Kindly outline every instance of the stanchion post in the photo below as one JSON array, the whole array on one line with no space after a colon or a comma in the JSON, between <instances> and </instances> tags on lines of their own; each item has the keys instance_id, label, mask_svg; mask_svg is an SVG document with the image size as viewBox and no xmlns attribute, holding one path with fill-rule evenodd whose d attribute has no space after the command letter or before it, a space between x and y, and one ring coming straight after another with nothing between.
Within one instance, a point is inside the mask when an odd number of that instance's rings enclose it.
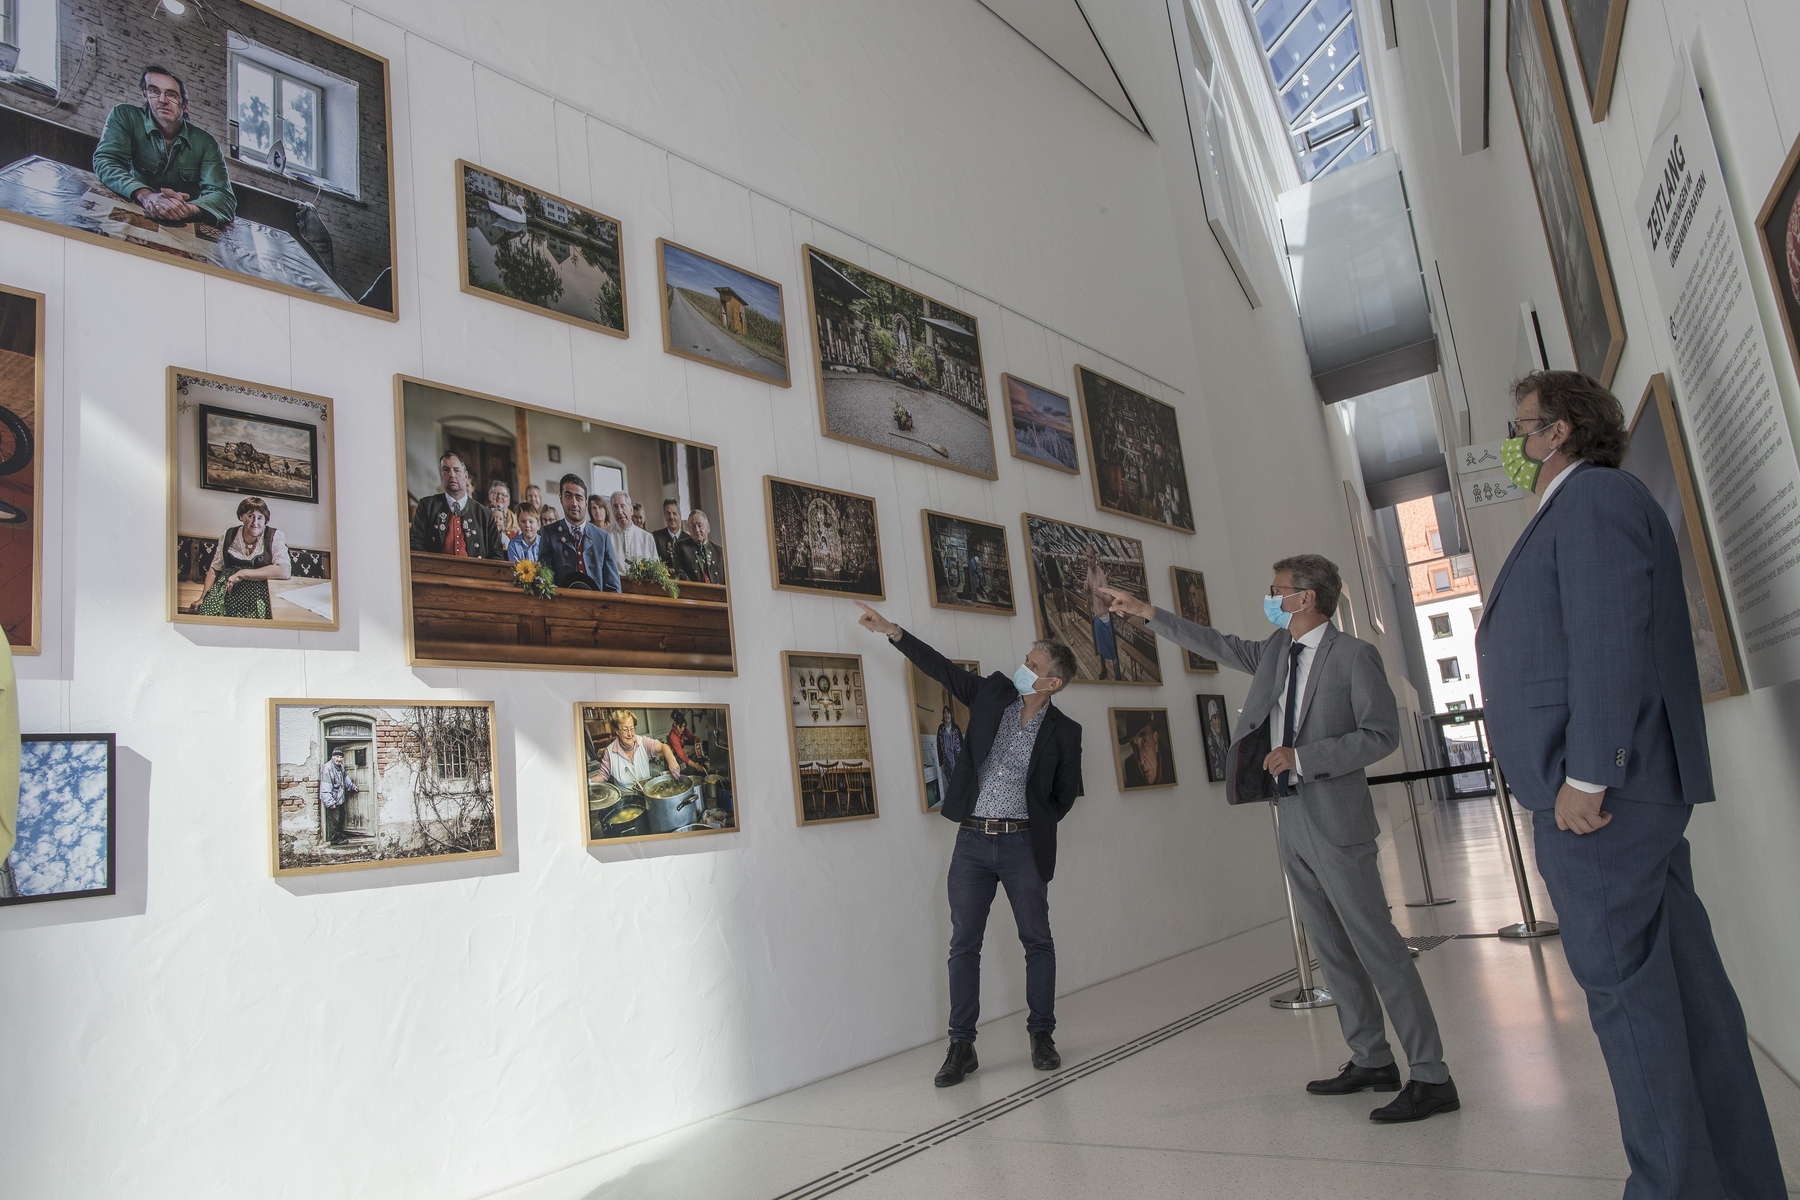
<instances>
[{"instance_id":1,"label":"stanchion post","mask_svg":"<svg viewBox=\"0 0 1800 1200\"><path fill-rule=\"evenodd\" d=\"M1560 931L1556 923L1536 920L1528 879L1523 861L1520 842L1515 823L1510 794L1499 766L1495 763L1496 796L1500 811L1500 824L1510 858L1523 919L1520 923L1502 927L1498 932L1498 937L1510 939L1530 939L1557 935Z\"/></svg>"},{"instance_id":2,"label":"stanchion post","mask_svg":"<svg viewBox=\"0 0 1800 1200\"><path fill-rule=\"evenodd\" d=\"M1456 903L1453 898L1434 896L1413 781L1409 779L1404 784L1407 792L1424 890L1424 899L1419 902L1407 902L1407 907L1429 907Z\"/></svg>"},{"instance_id":3,"label":"stanchion post","mask_svg":"<svg viewBox=\"0 0 1800 1200\"><path fill-rule=\"evenodd\" d=\"M1283 883L1289 911L1298 973L1298 987L1272 994L1269 998L1271 1007L1292 1010L1303 1010L1333 1006L1335 1002L1328 989L1315 985L1310 963L1310 951L1303 926L1294 901L1291 881L1282 866ZM1280 822L1277 801L1270 801L1269 806L1275 827L1278 865L1280 861Z\"/></svg>"}]
</instances>

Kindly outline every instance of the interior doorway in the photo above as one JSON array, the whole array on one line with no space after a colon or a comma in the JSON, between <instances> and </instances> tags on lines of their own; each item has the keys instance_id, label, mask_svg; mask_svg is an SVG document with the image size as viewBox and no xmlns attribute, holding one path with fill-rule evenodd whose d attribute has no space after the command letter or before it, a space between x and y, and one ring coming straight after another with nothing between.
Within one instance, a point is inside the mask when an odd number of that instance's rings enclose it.
<instances>
[{"instance_id":1,"label":"interior doorway","mask_svg":"<svg viewBox=\"0 0 1800 1200\"><path fill-rule=\"evenodd\" d=\"M357 791L346 795L342 815L344 835L352 837L375 837L378 832L378 806L375 781L372 721L366 718L351 716L327 717L323 722L322 763L328 762L334 752L341 749L344 753L346 775ZM321 841L328 841L336 831L331 826L333 818L321 803L319 816Z\"/></svg>"}]
</instances>

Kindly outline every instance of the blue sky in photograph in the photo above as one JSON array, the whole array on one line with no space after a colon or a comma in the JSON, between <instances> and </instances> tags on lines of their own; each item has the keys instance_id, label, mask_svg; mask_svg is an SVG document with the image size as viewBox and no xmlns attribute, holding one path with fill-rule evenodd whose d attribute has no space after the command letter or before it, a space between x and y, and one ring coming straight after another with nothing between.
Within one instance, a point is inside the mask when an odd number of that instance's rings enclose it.
<instances>
[{"instance_id":1,"label":"blue sky in photograph","mask_svg":"<svg viewBox=\"0 0 1800 1200\"><path fill-rule=\"evenodd\" d=\"M107 821L108 745L105 741L73 739L66 741L26 741L22 744L17 840L10 860L21 895L36 896L93 890L107 887L108 837Z\"/></svg>"},{"instance_id":2,"label":"blue sky in photograph","mask_svg":"<svg viewBox=\"0 0 1800 1200\"><path fill-rule=\"evenodd\" d=\"M778 288L737 270L669 244L664 245L664 268L666 281L670 286L711 294L719 286L731 287L753 309L778 322L783 321Z\"/></svg>"}]
</instances>

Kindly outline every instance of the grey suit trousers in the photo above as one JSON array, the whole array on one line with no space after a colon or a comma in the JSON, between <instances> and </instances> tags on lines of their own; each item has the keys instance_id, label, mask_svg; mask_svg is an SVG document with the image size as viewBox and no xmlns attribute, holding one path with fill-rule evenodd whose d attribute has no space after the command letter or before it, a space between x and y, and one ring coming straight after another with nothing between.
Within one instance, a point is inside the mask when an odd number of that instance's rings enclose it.
<instances>
[{"instance_id":1,"label":"grey suit trousers","mask_svg":"<svg viewBox=\"0 0 1800 1200\"><path fill-rule=\"evenodd\" d=\"M1377 865L1377 848L1374 840L1340 847L1322 836L1297 795L1279 799L1281 857L1311 946L1335 1001L1341 1028L1355 1064L1366 1067L1387 1066L1396 1060L1384 1031L1384 1004L1410 1065L1409 1077L1427 1083L1444 1083L1449 1077L1435 1016L1408 947L1392 923Z\"/></svg>"}]
</instances>

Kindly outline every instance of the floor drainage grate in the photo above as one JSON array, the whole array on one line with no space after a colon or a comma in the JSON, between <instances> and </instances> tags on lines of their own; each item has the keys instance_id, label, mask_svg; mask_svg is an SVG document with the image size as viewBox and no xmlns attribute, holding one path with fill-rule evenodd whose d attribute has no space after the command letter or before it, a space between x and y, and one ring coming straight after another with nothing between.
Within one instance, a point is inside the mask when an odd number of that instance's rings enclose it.
<instances>
[{"instance_id":1,"label":"floor drainage grate","mask_svg":"<svg viewBox=\"0 0 1800 1200\"><path fill-rule=\"evenodd\" d=\"M1454 935L1428 935L1408 937L1404 939L1409 948L1422 952L1428 951L1453 939Z\"/></svg>"}]
</instances>

